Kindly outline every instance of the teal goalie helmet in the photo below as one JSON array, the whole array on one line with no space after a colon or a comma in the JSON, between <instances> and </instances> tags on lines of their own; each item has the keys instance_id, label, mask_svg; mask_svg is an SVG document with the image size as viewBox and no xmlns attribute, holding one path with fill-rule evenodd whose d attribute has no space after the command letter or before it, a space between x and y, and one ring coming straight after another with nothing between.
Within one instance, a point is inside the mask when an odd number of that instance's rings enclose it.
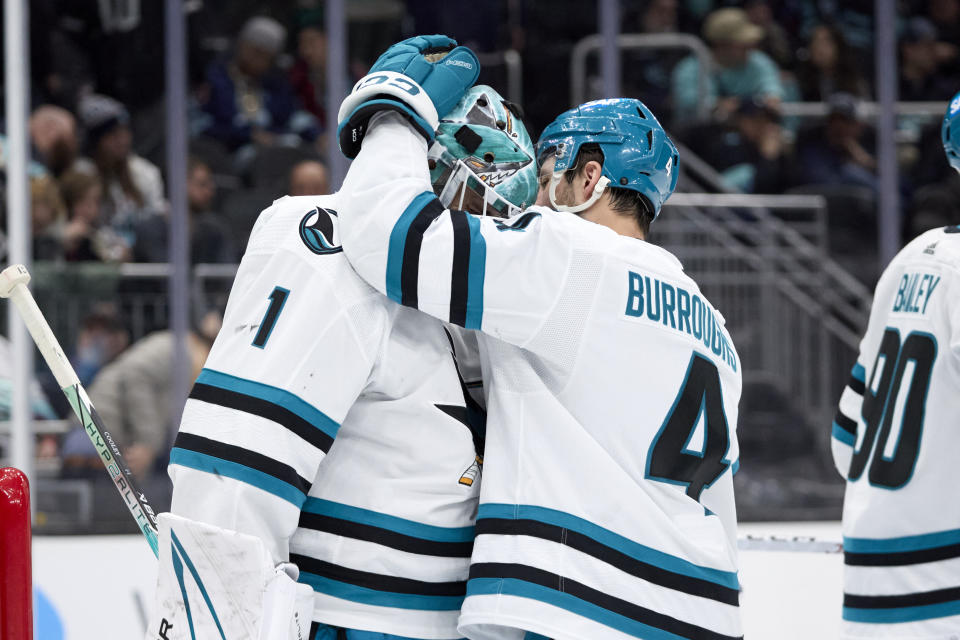
<instances>
[{"instance_id":1,"label":"teal goalie helmet","mask_svg":"<svg viewBox=\"0 0 960 640\"><path fill-rule=\"evenodd\" d=\"M470 88L457 105L440 121L435 140L428 150L428 160L433 188L444 206L499 217L509 217L533 204L537 194L537 170L533 143L523 123L519 107L510 103L489 86L479 85Z\"/></svg>"}]
</instances>

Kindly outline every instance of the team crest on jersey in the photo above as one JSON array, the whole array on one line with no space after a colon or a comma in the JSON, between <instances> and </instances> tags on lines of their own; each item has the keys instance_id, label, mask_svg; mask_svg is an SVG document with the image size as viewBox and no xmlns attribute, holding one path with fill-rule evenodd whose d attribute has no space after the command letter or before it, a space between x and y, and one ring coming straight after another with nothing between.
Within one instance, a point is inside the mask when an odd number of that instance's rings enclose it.
<instances>
[{"instance_id":1,"label":"team crest on jersey","mask_svg":"<svg viewBox=\"0 0 960 640\"><path fill-rule=\"evenodd\" d=\"M335 210L317 207L306 215L301 221L299 227L299 233L302 241L313 253L321 255L342 252L339 234L338 215Z\"/></svg>"},{"instance_id":2,"label":"team crest on jersey","mask_svg":"<svg viewBox=\"0 0 960 640\"><path fill-rule=\"evenodd\" d=\"M467 486L472 486L480 477L482 470L483 460L482 456L477 455L474 461L462 474L459 480L459 484Z\"/></svg>"}]
</instances>

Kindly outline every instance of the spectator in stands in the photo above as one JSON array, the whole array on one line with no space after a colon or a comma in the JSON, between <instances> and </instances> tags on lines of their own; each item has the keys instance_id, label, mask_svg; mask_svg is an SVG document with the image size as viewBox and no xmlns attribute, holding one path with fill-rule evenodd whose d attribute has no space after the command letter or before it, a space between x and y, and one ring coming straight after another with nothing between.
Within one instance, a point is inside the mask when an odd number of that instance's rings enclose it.
<instances>
[{"instance_id":1,"label":"spectator in stands","mask_svg":"<svg viewBox=\"0 0 960 640\"><path fill-rule=\"evenodd\" d=\"M110 362L129 345L129 334L121 322L116 306L110 303L97 303L92 311L82 318L75 344L69 354L69 360L83 385L89 385L101 368ZM44 367L38 378L42 387L59 418L69 418L72 414L72 410L57 381L48 368Z\"/></svg>"},{"instance_id":2,"label":"spectator in stands","mask_svg":"<svg viewBox=\"0 0 960 640\"><path fill-rule=\"evenodd\" d=\"M960 175L952 171L944 180L927 185L917 190L907 211L904 240L906 242L927 230L948 225L956 225L960 220Z\"/></svg>"},{"instance_id":3,"label":"spectator in stands","mask_svg":"<svg viewBox=\"0 0 960 640\"><path fill-rule=\"evenodd\" d=\"M623 74L623 95L642 97L644 103L659 117L665 117L670 108L671 72L678 62L684 58L683 49L640 49L623 51L622 68L630 70ZM639 18L640 31L647 34L678 32L678 0L652 0L644 6ZM590 92L592 97L601 98L599 82L591 82L591 86L596 86L598 90Z\"/></svg>"},{"instance_id":4,"label":"spectator in stands","mask_svg":"<svg viewBox=\"0 0 960 640\"><path fill-rule=\"evenodd\" d=\"M51 105L42 105L33 111L29 119L28 127L35 160L41 163L50 174L57 177L73 166L77 159L79 143L76 120L70 112L63 108Z\"/></svg>"},{"instance_id":5,"label":"spectator in stands","mask_svg":"<svg viewBox=\"0 0 960 640\"><path fill-rule=\"evenodd\" d=\"M327 126L325 99L327 53L326 33L323 28L322 15L315 10L304 10L296 15L300 27L297 33L296 58L290 70L290 82L296 95L304 109L315 117L321 130L325 130Z\"/></svg>"},{"instance_id":6,"label":"spectator in stands","mask_svg":"<svg viewBox=\"0 0 960 640\"><path fill-rule=\"evenodd\" d=\"M950 45L955 51L960 43L960 0L928 0L926 16L938 27L941 43Z\"/></svg>"},{"instance_id":7,"label":"spectator in stands","mask_svg":"<svg viewBox=\"0 0 960 640\"><path fill-rule=\"evenodd\" d=\"M938 72L942 58L938 53L939 45L937 28L931 21L922 17L914 17L907 22L900 39L900 65L899 99L903 101L933 101L949 99L956 89L955 80Z\"/></svg>"},{"instance_id":8,"label":"spectator in stands","mask_svg":"<svg viewBox=\"0 0 960 640\"><path fill-rule=\"evenodd\" d=\"M807 101L826 101L833 93L842 92L862 98L869 97L869 84L857 64L857 54L847 43L841 31L834 26L827 24L818 24L811 32L806 48L802 50L796 72L797 81L802 100Z\"/></svg>"},{"instance_id":9,"label":"spectator in stands","mask_svg":"<svg viewBox=\"0 0 960 640\"><path fill-rule=\"evenodd\" d=\"M271 18L258 16L247 21L238 36L232 59L215 61L209 68L207 74L208 95L202 101L202 108L208 120L201 133L220 141L232 152L250 145L270 146L281 144L298 145L302 140L313 141L318 133L315 120L303 112L297 112L294 94L287 77L276 68L275 63L284 46L286 31L282 25Z\"/></svg>"},{"instance_id":10,"label":"spectator in stands","mask_svg":"<svg viewBox=\"0 0 960 640\"><path fill-rule=\"evenodd\" d=\"M214 210L216 187L210 167L200 159L191 156L188 160L187 194L190 260L192 264L205 263L234 263L238 261L239 255L233 238L221 215ZM169 258L169 220L165 217L150 218L137 227L137 240L134 250L134 262L167 262Z\"/></svg>"},{"instance_id":11,"label":"spectator in stands","mask_svg":"<svg viewBox=\"0 0 960 640\"><path fill-rule=\"evenodd\" d=\"M768 54L780 68L788 68L792 67L794 56L794 48L786 31L780 23L776 20L771 3L766 0L747 0L744 4L744 8L751 22L763 29L764 35L758 44L758 48Z\"/></svg>"},{"instance_id":12,"label":"spectator in stands","mask_svg":"<svg viewBox=\"0 0 960 640\"><path fill-rule=\"evenodd\" d=\"M135 227L144 220L159 215L165 210L164 187L160 171L157 167L145 159L132 153L128 111L122 104L106 96L94 94L82 98L79 107L80 117L86 132L86 150L92 162L82 166L83 170L95 170L100 179L103 190L103 204L102 219L123 241L128 248L132 248L135 240Z\"/></svg>"},{"instance_id":13,"label":"spectator in stands","mask_svg":"<svg viewBox=\"0 0 960 640\"><path fill-rule=\"evenodd\" d=\"M699 96L698 79L701 72L699 60L693 55L677 64L672 76L672 92L675 119L682 121L693 117L702 100L712 109L714 120L724 121L735 112L739 103L745 99L758 99L776 108L785 94L779 70L770 57L755 48L765 35L762 28L750 22L746 12L737 8L723 8L712 12L706 19L703 29L704 38L709 42L715 61L715 67L708 76L706 96Z\"/></svg>"},{"instance_id":14,"label":"spectator in stands","mask_svg":"<svg viewBox=\"0 0 960 640\"><path fill-rule=\"evenodd\" d=\"M168 449L172 423L174 353L176 348L175 335L168 330L152 333L137 341L110 363L102 368L89 388L91 400L120 447L132 472L141 479L152 471L157 460ZM66 436L63 444L64 470L66 475L81 476L101 472L101 467L95 451L80 427ZM220 324L219 314L211 313L206 315L187 336L187 347L191 365L190 380L195 379L201 369Z\"/></svg>"},{"instance_id":15,"label":"spectator in stands","mask_svg":"<svg viewBox=\"0 0 960 640\"><path fill-rule=\"evenodd\" d=\"M56 181L51 176L39 176L30 179L31 205L31 217L33 256L37 261L45 261L61 259L63 253L61 239L66 215L63 203Z\"/></svg>"},{"instance_id":16,"label":"spectator in stands","mask_svg":"<svg viewBox=\"0 0 960 640\"><path fill-rule=\"evenodd\" d=\"M306 160L296 164L290 171L290 179L289 194L294 196L311 195L324 195L330 193L328 171L323 163L313 160Z\"/></svg>"},{"instance_id":17,"label":"spectator in stands","mask_svg":"<svg viewBox=\"0 0 960 640\"><path fill-rule=\"evenodd\" d=\"M690 137L693 150L722 174L725 183L731 188L748 193L780 193L790 186L793 176L789 150L785 140L779 112L761 100L746 100L741 102L734 116L728 123L720 125L712 124L701 125Z\"/></svg>"},{"instance_id":18,"label":"spectator in stands","mask_svg":"<svg viewBox=\"0 0 960 640\"><path fill-rule=\"evenodd\" d=\"M812 184L831 185L842 184L866 186L877 190L876 161L868 147L872 138L860 116L858 100L849 94L837 93L829 98L829 113L824 124L800 133L796 144L799 167L798 184Z\"/></svg>"},{"instance_id":19,"label":"spectator in stands","mask_svg":"<svg viewBox=\"0 0 960 640\"><path fill-rule=\"evenodd\" d=\"M60 188L67 212L67 219L62 238L64 257L67 261L96 261L102 259L97 250L96 234L102 202L102 186L96 174L71 169L59 179Z\"/></svg>"},{"instance_id":20,"label":"spectator in stands","mask_svg":"<svg viewBox=\"0 0 960 640\"><path fill-rule=\"evenodd\" d=\"M9 340L4 336L0 335L0 420L10 420L11 416L13 388L13 355ZM35 379L30 381L29 395L32 415L34 419L56 419L57 417L41 388Z\"/></svg>"}]
</instances>

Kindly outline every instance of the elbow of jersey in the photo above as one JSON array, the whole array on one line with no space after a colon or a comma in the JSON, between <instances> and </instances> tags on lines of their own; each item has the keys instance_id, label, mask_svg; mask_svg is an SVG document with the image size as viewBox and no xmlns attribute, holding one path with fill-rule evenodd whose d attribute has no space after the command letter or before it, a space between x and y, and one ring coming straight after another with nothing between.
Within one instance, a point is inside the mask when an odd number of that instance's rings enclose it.
<instances>
[{"instance_id":1,"label":"elbow of jersey","mask_svg":"<svg viewBox=\"0 0 960 640\"><path fill-rule=\"evenodd\" d=\"M848 475L852 458L853 450L852 446L833 439L831 443L832 457L836 468L841 477L846 479Z\"/></svg>"},{"instance_id":2,"label":"elbow of jersey","mask_svg":"<svg viewBox=\"0 0 960 640\"><path fill-rule=\"evenodd\" d=\"M406 119L417 133L424 137L428 144L434 140L435 128L406 104L389 96L379 96L358 105L348 117L339 124L338 131L338 140L341 151L348 159L354 159L359 153L364 138L367 132L369 120L378 113L385 111L392 111L398 113Z\"/></svg>"}]
</instances>

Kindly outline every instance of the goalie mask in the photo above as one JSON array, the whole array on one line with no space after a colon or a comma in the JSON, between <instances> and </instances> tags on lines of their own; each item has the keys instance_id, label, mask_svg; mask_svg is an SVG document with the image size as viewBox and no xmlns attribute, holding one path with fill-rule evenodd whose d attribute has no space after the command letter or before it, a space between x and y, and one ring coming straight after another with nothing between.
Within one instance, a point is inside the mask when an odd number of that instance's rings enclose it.
<instances>
[{"instance_id":1,"label":"goalie mask","mask_svg":"<svg viewBox=\"0 0 960 640\"><path fill-rule=\"evenodd\" d=\"M433 189L445 207L500 217L509 217L534 203L537 192L537 174L533 144L522 121L519 108L506 101L490 86L478 85L469 89L462 99L440 122L435 140L427 152Z\"/></svg>"}]
</instances>

